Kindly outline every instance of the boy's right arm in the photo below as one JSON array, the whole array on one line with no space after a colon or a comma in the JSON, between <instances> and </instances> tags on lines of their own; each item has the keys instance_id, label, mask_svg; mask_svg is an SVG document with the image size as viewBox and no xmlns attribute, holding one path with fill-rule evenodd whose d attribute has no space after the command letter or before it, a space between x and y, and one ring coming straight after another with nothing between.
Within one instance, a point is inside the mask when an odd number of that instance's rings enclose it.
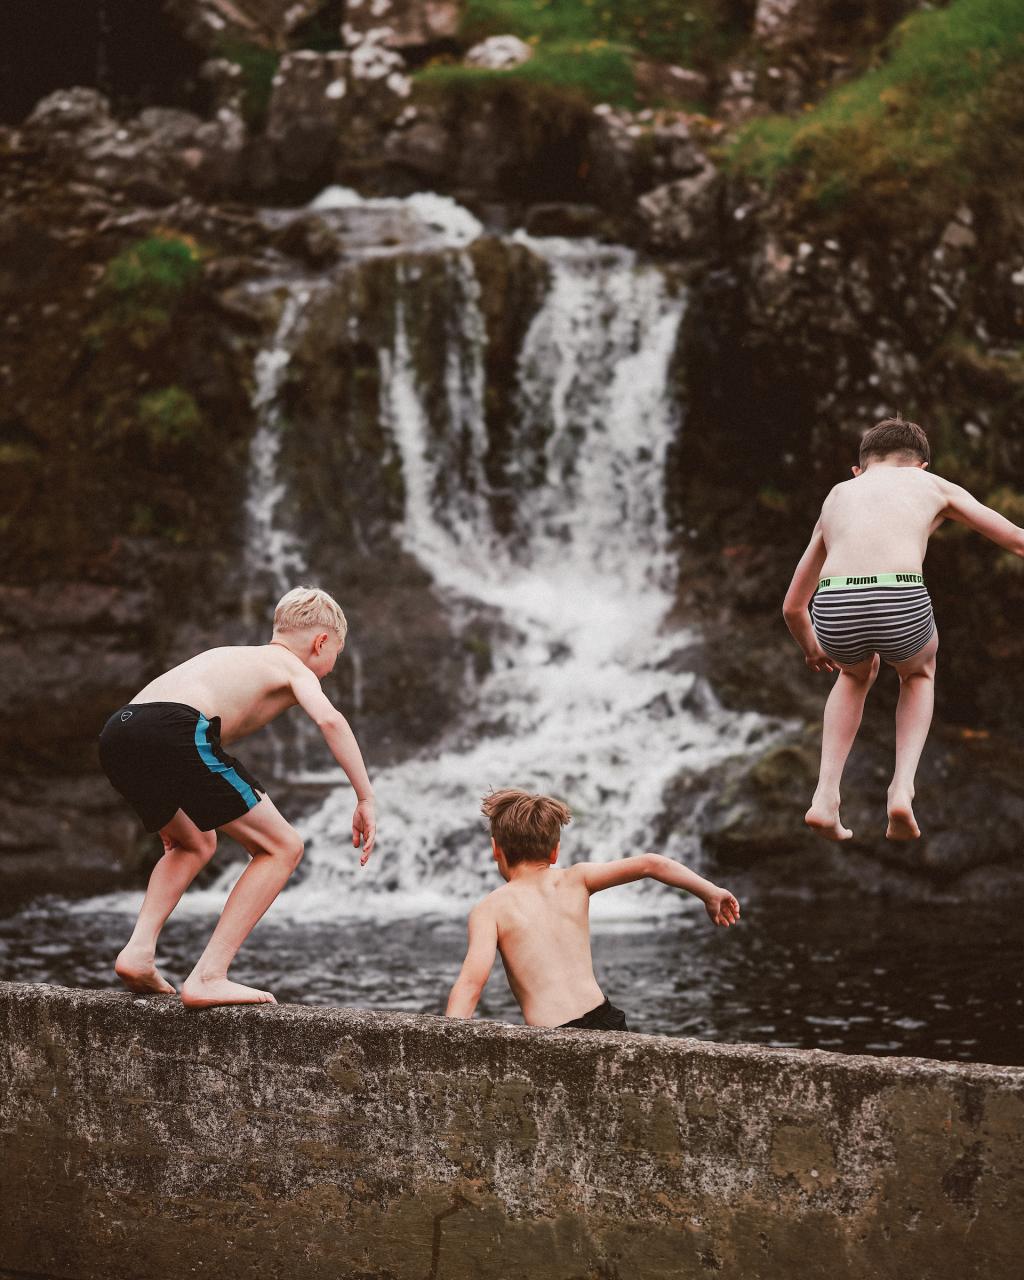
<instances>
[{"instance_id":1,"label":"boy's right arm","mask_svg":"<svg viewBox=\"0 0 1024 1280\"><path fill-rule=\"evenodd\" d=\"M446 1017L471 1018L493 966L497 947L497 929L495 917L484 901L474 907L469 916L467 952L459 975L450 992L446 1010Z\"/></svg>"},{"instance_id":2,"label":"boy's right arm","mask_svg":"<svg viewBox=\"0 0 1024 1280\"><path fill-rule=\"evenodd\" d=\"M975 499L967 490L951 482L942 480L947 503L940 515L967 525L998 545L1018 556L1024 557L1024 530L999 513Z\"/></svg>"},{"instance_id":3,"label":"boy's right arm","mask_svg":"<svg viewBox=\"0 0 1024 1280\"><path fill-rule=\"evenodd\" d=\"M335 759L345 772L358 797L352 825L353 844L357 849L362 839L361 865L365 865L374 844L376 827L374 794L357 741L345 717L337 710L324 693L316 676L306 668L289 676L292 690L298 703L319 728Z\"/></svg>"},{"instance_id":4,"label":"boy's right arm","mask_svg":"<svg viewBox=\"0 0 1024 1280\"><path fill-rule=\"evenodd\" d=\"M591 894L618 885L635 881L642 878L650 878L686 891L701 899L709 917L716 925L728 926L737 922L740 915L740 906L732 894L695 873L683 864L662 855L646 853L639 855L603 862L575 864L570 870L579 874Z\"/></svg>"},{"instance_id":5,"label":"boy's right arm","mask_svg":"<svg viewBox=\"0 0 1024 1280\"><path fill-rule=\"evenodd\" d=\"M783 604L783 613L788 629L803 652L807 666L816 671L839 671L839 667L821 648L812 626L808 606L814 594L827 553L820 517L809 543L795 570Z\"/></svg>"}]
</instances>

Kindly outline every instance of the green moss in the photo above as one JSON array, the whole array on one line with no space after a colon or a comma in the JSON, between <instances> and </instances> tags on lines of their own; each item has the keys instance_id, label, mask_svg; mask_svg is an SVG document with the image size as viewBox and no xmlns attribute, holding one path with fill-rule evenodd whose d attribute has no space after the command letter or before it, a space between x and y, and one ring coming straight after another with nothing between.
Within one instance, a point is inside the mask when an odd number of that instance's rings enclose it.
<instances>
[{"instance_id":1,"label":"green moss","mask_svg":"<svg viewBox=\"0 0 1024 1280\"><path fill-rule=\"evenodd\" d=\"M753 122L740 133L728 156L731 165L770 184L788 183L798 201L824 214L864 212L878 223L914 225L924 204L934 211L957 202L978 185L998 187L1021 161L1019 134L1024 122L1024 7L1019 0L954 0L948 9L917 13L896 28L885 63L838 90L796 119L776 117Z\"/></svg>"},{"instance_id":2,"label":"green moss","mask_svg":"<svg viewBox=\"0 0 1024 1280\"><path fill-rule=\"evenodd\" d=\"M457 65L432 65L420 72L415 79L423 85L447 89L462 87L471 91L512 82L570 92L593 102L609 102L619 105L635 105L636 98L633 72L628 49L601 41L582 43L558 41L538 47L530 60L516 68L500 71Z\"/></svg>"},{"instance_id":3,"label":"green moss","mask_svg":"<svg viewBox=\"0 0 1024 1280\"><path fill-rule=\"evenodd\" d=\"M190 295L200 280L202 252L192 237L165 231L142 240L124 250L109 261L101 281L99 293L100 315L85 330L86 343L92 351L98 351L113 333L124 339L137 350L145 351L168 329L178 306Z\"/></svg>"},{"instance_id":4,"label":"green moss","mask_svg":"<svg viewBox=\"0 0 1024 1280\"><path fill-rule=\"evenodd\" d=\"M236 64L241 69L243 86L242 112L247 124L255 130L261 130L266 120L272 91L273 81L279 67L280 55L271 49L242 41L232 40L223 42L218 49L219 55Z\"/></svg>"},{"instance_id":5,"label":"green moss","mask_svg":"<svg viewBox=\"0 0 1024 1280\"><path fill-rule=\"evenodd\" d=\"M596 40L630 48L642 56L685 65L708 64L728 54L737 45L742 33L730 6L722 0L467 0L461 30L465 40L476 41L488 35L510 33L527 40L534 39L542 49L548 44L579 45Z\"/></svg>"},{"instance_id":6,"label":"green moss","mask_svg":"<svg viewBox=\"0 0 1024 1280\"><path fill-rule=\"evenodd\" d=\"M192 441L204 430L205 422L196 401L188 391L178 386L170 386L149 393L140 398L137 406L138 424L151 442L157 445L178 445Z\"/></svg>"},{"instance_id":7,"label":"green moss","mask_svg":"<svg viewBox=\"0 0 1024 1280\"><path fill-rule=\"evenodd\" d=\"M449 86L460 83L475 89L495 80L541 84L580 95L587 100L631 107L637 105L633 60L638 57L687 65L711 65L737 46L743 33L723 0L589 0L467 0L459 36L466 45L495 34L513 34L535 46L533 57L521 66L503 72L451 65L429 66L417 76L423 83Z\"/></svg>"}]
</instances>

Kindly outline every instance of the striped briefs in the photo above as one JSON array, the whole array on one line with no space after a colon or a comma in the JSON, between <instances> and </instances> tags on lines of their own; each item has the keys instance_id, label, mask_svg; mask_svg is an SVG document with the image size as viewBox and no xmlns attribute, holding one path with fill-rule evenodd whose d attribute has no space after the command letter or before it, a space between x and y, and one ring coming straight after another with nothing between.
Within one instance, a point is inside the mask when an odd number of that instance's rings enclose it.
<instances>
[{"instance_id":1,"label":"striped briefs","mask_svg":"<svg viewBox=\"0 0 1024 1280\"><path fill-rule=\"evenodd\" d=\"M928 643L935 629L932 605L922 575L910 573L886 573L874 575L832 576L821 580L810 605L811 622L821 647L828 656L844 666L856 665L877 652L884 661L895 663L910 659Z\"/></svg>"}]
</instances>

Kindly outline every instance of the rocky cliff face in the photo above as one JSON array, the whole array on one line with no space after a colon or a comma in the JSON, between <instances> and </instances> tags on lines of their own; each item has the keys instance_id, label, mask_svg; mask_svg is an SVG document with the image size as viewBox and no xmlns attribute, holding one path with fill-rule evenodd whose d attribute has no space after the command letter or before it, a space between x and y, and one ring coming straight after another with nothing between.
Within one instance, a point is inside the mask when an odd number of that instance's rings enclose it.
<instances>
[{"instance_id":1,"label":"rocky cliff face","mask_svg":"<svg viewBox=\"0 0 1024 1280\"><path fill-rule=\"evenodd\" d=\"M102 877L139 859L137 835L117 802L97 799L90 744L104 717L160 667L217 638L241 639L265 612L271 586L253 596L239 571L247 528L247 472L255 420L253 362L281 324L282 296L254 287L288 274L311 279L351 257L345 305L335 302L292 352L281 396L290 423L279 453L312 545L342 549L354 631L375 636L361 696L366 730L388 755L427 743L461 698L466 668L487 649L484 638L454 638L422 571L394 543L403 485L382 446L375 406L381 317L392 315L402 252L364 256L355 225L340 233L314 212L268 221L260 206L304 201L331 180L394 196L425 187L455 195L498 231L524 222L532 232L612 236L676 264L692 296L676 370L688 407L670 482L685 571L680 610L723 639L708 652L708 673L732 704L816 715L818 698L796 683L776 699L778 664L799 664L774 619L790 568L827 488L846 474L861 427L899 407L931 429L937 468L999 503L1020 474L1020 227L1011 193L986 192L881 239L866 227L808 220L798 203L728 171L721 148L727 122L797 101L855 70L866 39L881 33L912 6L863 0L853 54L840 31L851 7L765 2L741 7L766 56L741 53L706 72L709 115L669 107L628 109L510 81L419 84L413 73L426 57L463 57L455 4L332 5L171 0L159 11L195 55L193 96L131 105L113 86L59 89L0 132L4 176L0 279L7 317L0 358L6 405L0 431L4 542L1 606L5 676L0 711L12 767L4 783L5 866L47 882L70 860ZM944 806L929 864L904 863L941 879L1014 857L1021 796L1004 766L1021 742L1013 711L1024 587L1010 564L954 531L936 538L928 573L944 633L939 708L946 725L923 783ZM707 817L706 841L725 858L800 849L783 833L811 777L814 737L798 736L782 753L725 778ZM527 250L491 236L473 245L488 334L488 430L500 452L515 352L543 289L544 268ZM423 362L452 286L438 260L421 261L408 243L413 269L441 272L431 295L440 310L415 317ZM263 107L253 110L251 72L230 55L229 37L272 56ZM863 783L878 790L888 728L871 720ZM336 48L295 47L326 14ZM984 840L956 836L966 812L986 816ZM786 793L786 822L761 821L773 797ZM308 568L331 578L337 559L314 557ZM147 252L172 281L147 277ZM869 860L893 855L877 842L861 850ZM416 238L396 223L397 246ZM414 641L402 619L419 618Z\"/></svg>"}]
</instances>

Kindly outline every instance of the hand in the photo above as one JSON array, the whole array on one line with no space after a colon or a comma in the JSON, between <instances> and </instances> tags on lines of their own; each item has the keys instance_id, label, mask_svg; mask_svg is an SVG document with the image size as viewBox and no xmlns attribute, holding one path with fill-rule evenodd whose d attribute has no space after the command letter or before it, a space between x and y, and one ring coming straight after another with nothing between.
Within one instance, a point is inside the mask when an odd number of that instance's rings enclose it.
<instances>
[{"instance_id":1,"label":"hand","mask_svg":"<svg viewBox=\"0 0 1024 1280\"><path fill-rule=\"evenodd\" d=\"M841 666L827 655L820 646L815 645L813 649L805 652L805 662L808 668L816 672L824 671L841 672Z\"/></svg>"},{"instance_id":2,"label":"hand","mask_svg":"<svg viewBox=\"0 0 1024 1280\"><path fill-rule=\"evenodd\" d=\"M368 860L375 841L376 829L375 804L372 799L358 801L353 815L352 824L352 839L354 848L359 848L361 839L363 852L360 861L360 866L365 866Z\"/></svg>"},{"instance_id":3,"label":"hand","mask_svg":"<svg viewBox=\"0 0 1024 1280\"><path fill-rule=\"evenodd\" d=\"M740 917L740 908L737 899L730 893L724 889L716 888L705 900L705 909L710 919L715 925L728 926L737 923Z\"/></svg>"}]
</instances>

